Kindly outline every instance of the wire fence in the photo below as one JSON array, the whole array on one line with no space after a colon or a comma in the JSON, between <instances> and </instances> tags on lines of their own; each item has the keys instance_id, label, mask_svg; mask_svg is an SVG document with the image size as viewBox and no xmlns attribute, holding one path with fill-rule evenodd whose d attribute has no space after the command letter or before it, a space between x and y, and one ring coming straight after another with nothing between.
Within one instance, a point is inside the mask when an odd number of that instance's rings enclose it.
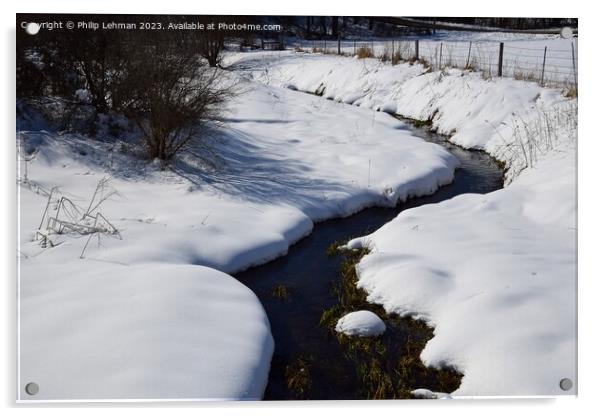
<instances>
[{"instance_id":1,"label":"wire fence","mask_svg":"<svg viewBox=\"0 0 602 416\"><path fill-rule=\"evenodd\" d=\"M300 40L285 45L289 49L294 49L301 52L357 56L361 58L373 57L395 65L402 62L413 62L418 61L433 69L456 68L480 71L484 78L505 77L537 82L546 86L566 88L576 91L578 82L578 57L575 42L570 42L570 48L553 47L546 45L537 47L530 44L524 45L517 42L467 41L392 40L386 41L376 40L318 40L308 41Z\"/></svg>"}]
</instances>

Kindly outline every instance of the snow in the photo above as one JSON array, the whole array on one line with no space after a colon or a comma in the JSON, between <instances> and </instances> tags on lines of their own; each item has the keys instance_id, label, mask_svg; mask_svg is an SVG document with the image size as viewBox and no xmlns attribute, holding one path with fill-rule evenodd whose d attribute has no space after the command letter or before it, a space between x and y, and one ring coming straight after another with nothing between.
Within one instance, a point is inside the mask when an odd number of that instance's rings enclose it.
<instances>
[{"instance_id":1,"label":"snow","mask_svg":"<svg viewBox=\"0 0 602 416\"><path fill-rule=\"evenodd\" d=\"M449 399L453 398L449 394L440 392L434 392L430 390L426 389L416 389L411 392L411 393L414 398L421 399Z\"/></svg>"},{"instance_id":2,"label":"snow","mask_svg":"<svg viewBox=\"0 0 602 416\"><path fill-rule=\"evenodd\" d=\"M383 112L432 121L432 128L464 147L482 149L507 164L506 188L486 195L467 195L405 211L375 233L350 241L348 248L368 247L371 251L358 265L359 286L368 291L368 301L382 304L388 312L423 319L435 330L420 358L429 366L453 365L464 374L460 388L452 396L570 394L559 389L560 378L576 379L576 242L575 162L576 102L566 99L560 91L513 79L483 79L479 73L456 70L428 71L420 65L386 65L374 60L286 52L231 53L225 61L241 79L244 92L231 107L224 126L193 150L200 158L185 154L167 171L161 165L138 160L115 143L35 128L36 116L29 119L20 141L35 157L27 163L27 179L20 187L21 388L31 380L40 384L40 394L20 399L113 398L186 398L244 399L262 396L273 348L268 321L254 294L228 275L285 254L291 244L310 233L315 221L351 214L371 205L391 206L400 200L431 193L451 180L458 161L442 148L413 137L404 124ZM43 192L61 186L55 197L65 196L84 207L99 180L107 176L117 193L97 208L119 231L122 239L104 235L91 241L80 260L86 238L70 234L51 236L56 246L44 249L34 239L47 199ZM208 148L220 157L207 158Z\"/></svg>"},{"instance_id":3,"label":"snow","mask_svg":"<svg viewBox=\"0 0 602 416\"><path fill-rule=\"evenodd\" d=\"M354 59L339 56L285 52L258 52L251 54L235 53L228 57L227 63L248 73L249 78L275 86L292 85L297 90L313 93L319 89L325 98L379 111L398 114L408 118L432 121L432 128L441 134L450 136L450 141L463 147L484 150L495 158L509 164L507 178L510 180L528 164L518 156L520 144L516 143L515 130L531 118L541 118L544 112L568 101L559 90L544 88L535 83L503 78L483 79L480 73L453 69L431 71L418 64L412 65L405 63L394 66L372 59Z\"/></svg>"},{"instance_id":4,"label":"snow","mask_svg":"<svg viewBox=\"0 0 602 416\"><path fill-rule=\"evenodd\" d=\"M19 260L21 289L20 400L162 398L249 399L261 397L267 378L273 346L267 318L253 293L228 275L285 254L289 246L312 231L314 221L351 214L371 205L391 206L410 197L428 194L452 180L458 160L441 147L412 136L403 123L385 115L242 79L240 83L244 93L232 104L224 124L191 150L201 157L183 154L170 170L161 170L163 165L138 159L127 136L116 142L37 128L35 115L18 124L29 129L18 134L23 153L21 163ZM117 191L92 213L104 216L119 231L119 235L98 234L87 245L88 236L69 233L49 236L55 247L42 248L35 236L51 189L55 188L49 213L56 216L59 198L66 197L84 211L101 179L110 178L105 191ZM37 396L25 396L22 388L32 380L41 386ZM59 219L68 214L61 208Z\"/></svg>"},{"instance_id":5,"label":"snow","mask_svg":"<svg viewBox=\"0 0 602 416\"><path fill-rule=\"evenodd\" d=\"M377 315L370 311L362 310L349 313L339 319L336 325L335 330L340 333L350 336L369 337L378 336L385 332L386 328L385 323Z\"/></svg>"},{"instance_id":6,"label":"snow","mask_svg":"<svg viewBox=\"0 0 602 416\"><path fill-rule=\"evenodd\" d=\"M543 160L536 170L526 171L508 188L486 195L464 195L439 204L408 210L373 234L362 238L362 243L373 251L358 264L359 285L369 293L369 301L382 304L388 312L423 319L435 328L435 336L420 355L425 364L436 367L452 364L464 374L461 386L454 394L460 396L485 395L529 395L566 394L558 387L559 380L566 377L576 380L576 290L575 269L576 261L574 187L574 153Z\"/></svg>"},{"instance_id":7,"label":"snow","mask_svg":"<svg viewBox=\"0 0 602 416\"><path fill-rule=\"evenodd\" d=\"M404 211L394 220L372 234L352 240L347 245L348 249L369 248L371 252L358 264L359 286L368 292L368 301L383 305L388 312L424 320L434 328L434 335L420 356L426 365L436 367L452 365L464 375L460 388L452 395L466 396L575 394L575 388L565 393L558 385L562 378L576 379L576 102L564 97L559 90L543 88L534 83L500 78L485 80L477 73L456 70L426 71L422 66L403 64L393 67L371 59L360 60L342 57L284 53L278 58L267 52L253 56L232 55L229 62L246 71L254 79L273 85L286 83L301 91L314 92L318 87L327 98L377 110L387 111L422 120L432 119L432 128L461 146L484 150L507 164L506 188L486 195L462 195L447 201Z\"/></svg>"},{"instance_id":8,"label":"snow","mask_svg":"<svg viewBox=\"0 0 602 416\"><path fill-rule=\"evenodd\" d=\"M41 387L34 399L92 400L107 399L261 399L266 384L273 345L269 323L260 303L251 291L223 273L203 266L163 264L138 264L129 266L85 260L63 264L49 264L42 255L28 261L21 284L21 369L20 378L22 386L32 381Z\"/></svg>"},{"instance_id":9,"label":"snow","mask_svg":"<svg viewBox=\"0 0 602 416\"><path fill-rule=\"evenodd\" d=\"M578 69L578 38L565 39L557 35L536 35L494 32L468 32L442 30L431 36L405 36L401 38L371 38L367 36L361 39L341 41L341 53L352 54L360 47L366 47L373 51L374 56L378 57L384 54L390 55L394 43L395 50L400 52L404 60L415 57L415 40L419 41L419 57L439 68L440 57L442 66L451 66L464 68L469 61L471 66L496 74L498 65L500 42L504 43L503 75L507 77L522 76L530 76L539 81L544 68L544 80L554 85L574 84L573 59L573 48L575 55L575 69ZM327 50L333 53L338 51L338 41L313 41L293 40L288 44L292 48L296 47L310 53L314 46L323 49L325 44ZM545 68L542 67L545 52Z\"/></svg>"}]
</instances>

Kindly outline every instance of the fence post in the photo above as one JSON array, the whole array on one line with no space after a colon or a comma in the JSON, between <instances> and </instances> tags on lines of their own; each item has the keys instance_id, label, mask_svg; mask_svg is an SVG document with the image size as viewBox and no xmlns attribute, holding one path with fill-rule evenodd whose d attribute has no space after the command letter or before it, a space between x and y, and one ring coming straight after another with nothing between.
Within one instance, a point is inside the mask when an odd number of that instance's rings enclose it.
<instances>
[{"instance_id":1,"label":"fence post","mask_svg":"<svg viewBox=\"0 0 602 416\"><path fill-rule=\"evenodd\" d=\"M540 84L543 86L544 84L544 79L545 69L547 50L547 46L545 46L544 49L544 54L543 58L542 71Z\"/></svg>"},{"instance_id":2,"label":"fence post","mask_svg":"<svg viewBox=\"0 0 602 416\"><path fill-rule=\"evenodd\" d=\"M465 69L468 69L470 62L471 49L472 45L472 40L469 44L469 48L467 60L466 64Z\"/></svg>"},{"instance_id":3,"label":"fence post","mask_svg":"<svg viewBox=\"0 0 602 416\"><path fill-rule=\"evenodd\" d=\"M326 40L324 40L323 43L323 54L326 54Z\"/></svg>"},{"instance_id":4,"label":"fence post","mask_svg":"<svg viewBox=\"0 0 602 416\"><path fill-rule=\"evenodd\" d=\"M419 59L419 41L417 38L415 41L415 60L418 61Z\"/></svg>"},{"instance_id":5,"label":"fence post","mask_svg":"<svg viewBox=\"0 0 602 416\"><path fill-rule=\"evenodd\" d=\"M443 45L441 41L440 45L439 62L439 69L443 68L442 67L442 45Z\"/></svg>"},{"instance_id":6,"label":"fence post","mask_svg":"<svg viewBox=\"0 0 602 416\"><path fill-rule=\"evenodd\" d=\"M261 41L261 49L264 50L264 36L262 32Z\"/></svg>"},{"instance_id":7,"label":"fence post","mask_svg":"<svg viewBox=\"0 0 602 416\"><path fill-rule=\"evenodd\" d=\"M499 52L498 71L498 77L502 77L503 75L503 54L504 44L502 41L500 44Z\"/></svg>"},{"instance_id":8,"label":"fence post","mask_svg":"<svg viewBox=\"0 0 602 416\"><path fill-rule=\"evenodd\" d=\"M374 40L371 40L371 51L374 56Z\"/></svg>"},{"instance_id":9,"label":"fence post","mask_svg":"<svg viewBox=\"0 0 602 416\"><path fill-rule=\"evenodd\" d=\"M577 90L577 77L576 66L575 57L574 42L571 42L572 54L572 58L573 72L574 76L575 90Z\"/></svg>"},{"instance_id":10,"label":"fence post","mask_svg":"<svg viewBox=\"0 0 602 416\"><path fill-rule=\"evenodd\" d=\"M354 40L353 43L353 54L355 57L356 53L356 40Z\"/></svg>"},{"instance_id":11,"label":"fence post","mask_svg":"<svg viewBox=\"0 0 602 416\"><path fill-rule=\"evenodd\" d=\"M338 37L338 55L341 55L341 36L339 32Z\"/></svg>"}]
</instances>

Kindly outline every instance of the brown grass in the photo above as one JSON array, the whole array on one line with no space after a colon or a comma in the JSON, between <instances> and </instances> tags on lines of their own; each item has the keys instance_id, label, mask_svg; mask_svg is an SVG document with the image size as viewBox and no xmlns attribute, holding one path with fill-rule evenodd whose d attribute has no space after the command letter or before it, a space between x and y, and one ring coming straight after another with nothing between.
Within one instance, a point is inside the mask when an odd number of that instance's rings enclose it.
<instances>
[{"instance_id":1,"label":"brown grass","mask_svg":"<svg viewBox=\"0 0 602 416\"><path fill-rule=\"evenodd\" d=\"M564 96L568 98L577 98L578 96L578 92L577 87L573 86L566 88L563 92Z\"/></svg>"},{"instance_id":2,"label":"brown grass","mask_svg":"<svg viewBox=\"0 0 602 416\"><path fill-rule=\"evenodd\" d=\"M324 311L320 320L321 325L329 328L336 336L347 358L354 363L361 390L358 392L359 398L370 399L407 399L412 397L410 393L415 388L428 388L435 391L452 392L459 387L462 375L452 368L435 369L426 367L419 358L428 340L434 335L432 329L422 322L410 318L387 314L383 307L367 302L366 292L357 287L358 277L356 273L356 265L363 256L370 252L366 248L358 250L342 251L345 259L341 266L341 279L332 289L339 303ZM369 310L380 316L387 324L388 329L382 336L369 338L351 337L342 334L334 333L334 327L339 318L347 313L361 309Z\"/></svg>"},{"instance_id":3,"label":"brown grass","mask_svg":"<svg viewBox=\"0 0 602 416\"><path fill-rule=\"evenodd\" d=\"M375 57L374 56L372 49L367 47L368 46L362 46L358 48L357 47L356 54L359 59L371 58Z\"/></svg>"},{"instance_id":4,"label":"brown grass","mask_svg":"<svg viewBox=\"0 0 602 416\"><path fill-rule=\"evenodd\" d=\"M290 292L290 291L286 286L282 284L277 284L272 291L272 296L279 299L283 299L284 300L289 298L291 293Z\"/></svg>"},{"instance_id":5,"label":"brown grass","mask_svg":"<svg viewBox=\"0 0 602 416\"><path fill-rule=\"evenodd\" d=\"M296 397L300 399L305 397L312 385L310 371L310 366L308 361L302 357L296 357L290 364L286 366L285 372L285 376L288 389L292 391Z\"/></svg>"}]
</instances>

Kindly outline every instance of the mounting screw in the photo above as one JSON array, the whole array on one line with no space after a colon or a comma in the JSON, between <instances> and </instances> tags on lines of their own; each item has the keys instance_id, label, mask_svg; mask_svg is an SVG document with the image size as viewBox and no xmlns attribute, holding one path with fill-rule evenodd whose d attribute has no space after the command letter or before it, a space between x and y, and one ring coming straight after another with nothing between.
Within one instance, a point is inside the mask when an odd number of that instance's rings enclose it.
<instances>
[{"instance_id":1,"label":"mounting screw","mask_svg":"<svg viewBox=\"0 0 602 416\"><path fill-rule=\"evenodd\" d=\"M25 390L27 394L32 395L32 396L37 394L39 392L39 388L38 384L34 383L35 382L30 382L25 386Z\"/></svg>"},{"instance_id":2,"label":"mounting screw","mask_svg":"<svg viewBox=\"0 0 602 416\"><path fill-rule=\"evenodd\" d=\"M573 387L573 383L571 379L567 378L562 378L564 379L561 379L559 384L560 388L564 391L568 391Z\"/></svg>"}]
</instances>

